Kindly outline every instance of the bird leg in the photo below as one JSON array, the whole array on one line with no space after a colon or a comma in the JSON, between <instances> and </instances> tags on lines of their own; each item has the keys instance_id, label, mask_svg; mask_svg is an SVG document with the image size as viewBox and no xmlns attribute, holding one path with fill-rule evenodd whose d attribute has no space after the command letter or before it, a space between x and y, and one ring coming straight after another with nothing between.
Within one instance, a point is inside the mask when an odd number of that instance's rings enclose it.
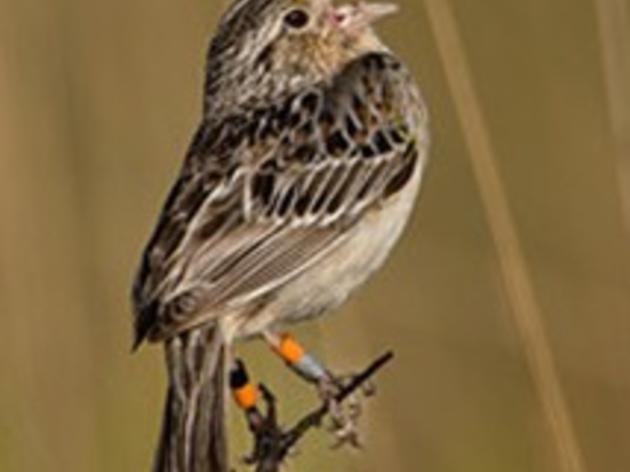
<instances>
[{"instance_id":1,"label":"bird leg","mask_svg":"<svg viewBox=\"0 0 630 472\"><path fill-rule=\"evenodd\" d=\"M301 418L296 424L289 428L283 428L278 422L276 400L270 390L266 388L264 384L259 384L258 391L265 406L263 413L252 401L242 401L252 396L239 393L244 386L250 384L243 362L237 361L234 365L230 377L233 392L238 404L245 409L249 428L254 438L254 445L252 453L245 459L245 463L255 467L256 472L277 472L281 469L281 465L303 436L312 429L320 426L324 418L330 413L329 409L330 403L324 403ZM340 405L358 389L364 387L367 382L393 358L391 351L382 355L374 361L365 369L353 377L349 383L341 388L334 398Z\"/></svg>"},{"instance_id":2,"label":"bird leg","mask_svg":"<svg viewBox=\"0 0 630 472\"><path fill-rule=\"evenodd\" d=\"M300 438L293 433L284 431L278 423L275 396L261 383L257 388L250 382L249 375L244 364L240 359L235 359L230 372L230 386L236 404L244 411L248 427L254 438L254 444L253 451L243 459L247 465L257 465L257 472L276 472L295 441ZM266 411L261 411L256 404L260 392L263 402L266 406Z\"/></svg>"},{"instance_id":3,"label":"bird leg","mask_svg":"<svg viewBox=\"0 0 630 472\"><path fill-rule=\"evenodd\" d=\"M354 380L355 375L335 376L327 369L313 356L305 351L291 335L266 333L264 337L273 350L291 369L308 382L316 386L321 399L326 406L331 420L330 429L335 435L337 440L335 447L348 444L359 449L360 445L357 423L362 411L360 400L357 395L351 395L345 402L339 399L339 393ZM366 395L373 393L373 388L363 388Z\"/></svg>"},{"instance_id":4,"label":"bird leg","mask_svg":"<svg viewBox=\"0 0 630 472\"><path fill-rule=\"evenodd\" d=\"M230 388L235 402L237 405L245 414L250 430L255 431L263 421L263 416L260 412L256 404L258 399L259 392L257 387L250 382L249 375L242 360L240 359L235 359L230 370L229 379Z\"/></svg>"}]
</instances>

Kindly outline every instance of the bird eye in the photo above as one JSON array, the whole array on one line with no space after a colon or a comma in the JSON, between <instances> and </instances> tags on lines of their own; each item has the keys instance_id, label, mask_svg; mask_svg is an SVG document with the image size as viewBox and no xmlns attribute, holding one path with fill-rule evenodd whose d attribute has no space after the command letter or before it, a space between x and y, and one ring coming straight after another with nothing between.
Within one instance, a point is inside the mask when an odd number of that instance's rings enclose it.
<instances>
[{"instance_id":1,"label":"bird eye","mask_svg":"<svg viewBox=\"0 0 630 472\"><path fill-rule=\"evenodd\" d=\"M301 9L294 9L287 13L284 19L285 23L291 27L291 28L298 29L304 28L308 23L310 19L308 13Z\"/></svg>"}]
</instances>

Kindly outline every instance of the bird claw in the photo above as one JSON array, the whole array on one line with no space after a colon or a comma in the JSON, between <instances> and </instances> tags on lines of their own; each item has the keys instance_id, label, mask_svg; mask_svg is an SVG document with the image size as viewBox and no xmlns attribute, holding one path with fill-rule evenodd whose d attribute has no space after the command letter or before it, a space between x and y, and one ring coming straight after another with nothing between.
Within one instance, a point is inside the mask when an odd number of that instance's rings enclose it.
<instances>
[{"instance_id":1,"label":"bird claw","mask_svg":"<svg viewBox=\"0 0 630 472\"><path fill-rule=\"evenodd\" d=\"M363 443L359 431L357 421L347 418L342 422L340 422L336 419L332 419L332 424L329 430L335 436L335 441L331 446L332 450L340 449L346 446L349 446L353 449L362 449Z\"/></svg>"},{"instance_id":2,"label":"bird claw","mask_svg":"<svg viewBox=\"0 0 630 472\"><path fill-rule=\"evenodd\" d=\"M327 379L317 384L323 404L300 419L293 427L286 429L278 424L276 404L274 396L263 384L259 386L262 398L266 406L264 413L257 406L247 410L248 425L254 437L253 453L244 459L247 464L255 466L257 471L276 471L289 454L294 455L299 439L313 428L320 428L327 415L331 421L330 428L338 439L333 448L349 445L357 449L362 447L356 424L363 410L355 392L378 371L394 357L391 351L381 356L370 364L365 370L358 374L339 378L329 375ZM365 396L373 395L374 389L372 385L361 390Z\"/></svg>"},{"instance_id":3,"label":"bird claw","mask_svg":"<svg viewBox=\"0 0 630 472\"><path fill-rule=\"evenodd\" d=\"M335 437L336 441L332 446L333 449L337 449L347 445L358 450L362 447L358 426L358 422L363 411L362 405L359 396L355 394L351 395L346 399L342 401L338 401L338 396L345 386L349 385L354 379L354 375L338 377L330 375L318 383L319 396L327 407L330 422L327 428ZM364 396L369 396L368 392L364 391Z\"/></svg>"},{"instance_id":4,"label":"bird claw","mask_svg":"<svg viewBox=\"0 0 630 472\"><path fill-rule=\"evenodd\" d=\"M250 430L254 436L254 447L252 452L243 458L244 463L248 465L254 465L259 463L267 457L275 457L283 453L282 450L286 436L285 430L278 424L276 404L276 400L271 391L262 384L259 386L263 400L266 405L266 411L264 414L256 408L248 412L248 423Z\"/></svg>"}]
</instances>

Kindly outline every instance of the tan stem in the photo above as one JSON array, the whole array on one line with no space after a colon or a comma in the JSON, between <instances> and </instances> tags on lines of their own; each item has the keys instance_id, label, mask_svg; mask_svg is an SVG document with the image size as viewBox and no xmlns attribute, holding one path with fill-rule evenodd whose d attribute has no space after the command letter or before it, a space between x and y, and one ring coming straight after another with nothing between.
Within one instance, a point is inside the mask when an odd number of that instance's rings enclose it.
<instances>
[{"instance_id":1,"label":"tan stem","mask_svg":"<svg viewBox=\"0 0 630 472\"><path fill-rule=\"evenodd\" d=\"M472 167L480 192L489 227L498 255L500 269L515 326L521 339L528 367L536 388L555 443L559 464L558 470L566 472L582 472L586 470L569 411L554 363L553 354L550 348L540 308L536 298L516 228L507 200L507 196L496 163L495 154L477 95L454 17L447 0L425 0L434 34L443 63L472 162Z\"/></svg>"}]
</instances>

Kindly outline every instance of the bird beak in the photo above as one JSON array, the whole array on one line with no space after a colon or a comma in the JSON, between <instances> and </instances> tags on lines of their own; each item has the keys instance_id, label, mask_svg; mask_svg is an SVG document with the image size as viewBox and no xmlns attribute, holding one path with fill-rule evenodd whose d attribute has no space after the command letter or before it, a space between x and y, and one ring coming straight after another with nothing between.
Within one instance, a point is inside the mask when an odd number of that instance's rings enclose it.
<instances>
[{"instance_id":1,"label":"bird beak","mask_svg":"<svg viewBox=\"0 0 630 472\"><path fill-rule=\"evenodd\" d=\"M384 17L397 13L399 9L398 5L391 3L361 3L357 5L358 12L358 16L361 17L364 24L369 25Z\"/></svg>"},{"instance_id":2,"label":"bird beak","mask_svg":"<svg viewBox=\"0 0 630 472\"><path fill-rule=\"evenodd\" d=\"M330 17L333 23L348 34L354 35L359 34L381 18L395 13L399 10L398 6L392 3L366 3L363 1L353 2L353 3L334 8L331 11Z\"/></svg>"}]
</instances>

